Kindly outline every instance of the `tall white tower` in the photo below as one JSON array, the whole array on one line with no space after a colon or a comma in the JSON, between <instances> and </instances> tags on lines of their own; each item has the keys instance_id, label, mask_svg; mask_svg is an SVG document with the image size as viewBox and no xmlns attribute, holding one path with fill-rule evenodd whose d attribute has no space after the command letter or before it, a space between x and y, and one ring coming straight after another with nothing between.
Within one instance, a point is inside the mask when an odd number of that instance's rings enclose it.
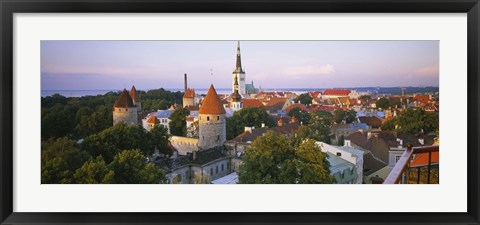
<instances>
[{"instance_id":1,"label":"tall white tower","mask_svg":"<svg viewBox=\"0 0 480 225\"><path fill-rule=\"evenodd\" d=\"M236 66L232 74L232 92L236 91L235 90L235 80L236 78L239 86L238 88L241 95L246 95L246 91L245 86L246 76L244 71L243 70L241 63L240 44L238 40L237 50L236 61Z\"/></svg>"}]
</instances>

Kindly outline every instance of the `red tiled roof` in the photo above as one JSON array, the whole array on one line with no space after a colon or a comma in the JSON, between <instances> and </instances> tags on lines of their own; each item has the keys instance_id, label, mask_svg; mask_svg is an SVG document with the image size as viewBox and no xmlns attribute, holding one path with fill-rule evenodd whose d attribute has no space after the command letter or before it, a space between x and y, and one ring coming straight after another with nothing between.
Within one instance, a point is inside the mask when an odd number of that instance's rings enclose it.
<instances>
[{"instance_id":1,"label":"red tiled roof","mask_svg":"<svg viewBox=\"0 0 480 225\"><path fill-rule=\"evenodd\" d=\"M203 99L202 104L199 110L199 114L225 114L226 112L216 91L213 85L212 83L207 93L205 98Z\"/></svg>"},{"instance_id":2,"label":"red tiled roof","mask_svg":"<svg viewBox=\"0 0 480 225\"><path fill-rule=\"evenodd\" d=\"M193 88L189 89L191 88L187 88L186 92L185 92L183 97L186 98L194 98L196 94L195 95L195 90Z\"/></svg>"},{"instance_id":3,"label":"red tiled roof","mask_svg":"<svg viewBox=\"0 0 480 225\"><path fill-rule=\"evenodd\" d=\"M419 153L421 154L416 154L415 157L410 164L411 167L428 165L428 161L429 155L428 153ZM439 152L432 152L431 155L431 163L439 163Z\"/></svg>"},{"instance_id":4,"label":"red tiled roof","mask_svg":"<svg viewBox=\"0 0 480 225\"><path fill-rule=\"evenodd\" d=\"M139 102L140 101L140 97L134 85L132 85L132 87L129 94L130 94L131 97L133 101Z\"/></svg>"},{"instance_id":5,"label":"red tiled roof","mask_svg":"<svg viewBox=\"0 0 480 225\"><path fill-rule=\"evenodd\" d=\"M263 105L263 104L260 100L256 99L243 99L243 106L244 108L253 107L259 107L265 109L265 105Z\"/></svg>"},{"instance_id":6,"label":"red tiled roof","mask_svg":"<svg viewBox=\"0 0 480 225\"><path fill-rule=\"evenodd\" d=\"M297 103L296 103L294 104L293 104L286 108L286 111L289 112L291 112L289 111L295 108L299 108L304 111L307 111L307 109L305 105Z\"/></svg>"},{"instance_id":7,"label":"red tiled roof","mask_svg":"<svg viewBox=\"0 0 480 225\"><path fill-rule=\"evenodd\" d=\"M417 95L414 97L414 101L417 101L426 103L426 102L430 101L430 96L428 95Z\"/></svg>"},{"instance_id":8,"label":"red tiled roof","mask_svg":"<svg viewBox=\"0 0 480 225\"><path fill-rule=\"evenodd\" d=\"M160 123L160 122L156 116L150 116L148 120L147 119L147 123L154 123L155 124Z\"/></svg>"},{"instance_id":9,"label":"red tiled roof","mask_svg":"<svg viewBox=\"0 0 480 225\"><path fill-rule=\"evenodd\" d=\"M126 89L124 89L117 100L114 105L114 107L121 108L131 108L135 107L134 105L131 97Z\"/></svg>"},{"instance_id":10,"label":"red tiled roof","mask_svg":"<svg viewBox=\"0 0 480 225\"><path fill-rule=\"evenodd\" d=\"M338 90L328 89L323 92L323 95L327 95L342 96L342 95L345 96L349 94L350 94L351 91L349 90Z\"/></svg>"},{"instance_id":11,"label":"red tiled roof","mask_svg":"<svg viewBox=\"0 0 480 225\"><path fill-rule=\"evenodd\" d=\"M278 104L284 104L287 100L287 98L273 97L272 97L268 103L267 106L274 106Z\"/></svg>"},{"instance_id":12,"label":"red tiled roof","mask_svg":"<svg viewBox=\"0 0 480 225\"><path fill-rule=\"evenodd\" d=\"M194 122L194 119L196 118L192 117L187 117L186 120L188 122Z\"/></svg>"}]
</instances>

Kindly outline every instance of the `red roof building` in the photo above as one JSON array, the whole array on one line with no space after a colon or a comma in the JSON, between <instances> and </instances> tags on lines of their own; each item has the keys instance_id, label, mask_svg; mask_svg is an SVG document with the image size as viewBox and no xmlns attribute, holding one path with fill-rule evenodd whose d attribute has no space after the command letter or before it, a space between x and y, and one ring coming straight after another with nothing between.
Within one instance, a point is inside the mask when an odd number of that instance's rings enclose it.
<instances>
[{"instance_id":1,"label":"red roof building","mask_svg":"<svg viewBox=\"0 0 480 225\"><path fill-rule=\"evenodd\" d=\"M203 99L202 104L199 110L199 114L225 114L226 112L218 95L213 85L212 83L207 93L205 98Z\"/></svg>"},{"instance_id":2,"label":"red roof building","mask_svg":"<svg viewBox=\"0 0 480 225\"><path fill-rule=\"evenodd\" d=\"M328 89L323 92L323 95L330 96L347 96L352 92L349 90L340 90Z\"/></svg>"},{"instance_id":3,"label":"red roof building","mask_svg":"<svg viewBox=\"0 0 480 225\"><path fill-rule=\"evenodd\" d=\"M135 106L131 97L129 93L126 89L124 89L117 100L114 105L114 107L119 108L131 108L135 107Z\"/></svg>"},{"instance_id":4,"label":"red roof building","mask_svg":"<svg viewBox=\"0 0 480 225\"><path fill-rule=\"evenodd\" d=\"M183 98L194 98L196 96L195 91L193 88L187 88L186 92L184 94Z\"/></svg>"},{"instance_id":5,"label":"red roof building","mask_svg":"<svg viewBox=\"0 0 480 225\"><path fill-rule=\"evenodd\" d=\"M263 109L267 108L265 106L260 100L256 99L243 99L243 108L254 107L258 107Z\"/></svg>"}]
</instances>

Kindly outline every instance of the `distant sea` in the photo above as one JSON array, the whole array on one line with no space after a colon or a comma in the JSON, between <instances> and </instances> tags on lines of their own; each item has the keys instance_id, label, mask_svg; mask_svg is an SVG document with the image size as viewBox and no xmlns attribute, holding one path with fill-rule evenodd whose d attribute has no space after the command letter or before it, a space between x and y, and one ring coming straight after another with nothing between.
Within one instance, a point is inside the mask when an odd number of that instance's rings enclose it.
<instances>
[{"instance_id":1,"label":"distant sea","mask_svg":"<svg viewBox=\"0 0 480 225\"><path fill-rule=\"evenodd\" d=\"M109 92L118 92L121 90L115 90L42 90L41 95L43 97L50 96L57 93L66 97L73 97L92 96L101 95L105 94ZM392 94L397 95L402 94L402 87L357 87L355 88L340 88L343 89L356 90L361 94L365 93L376 94ZM440 87L430 86L426 86L424 87L404 87L404 94L423 93L438 93ZM326 88L282 88L268 89L262 88L262 91L286 91L293 92L297 94L302 93L313 91L324 91ZM218 94L231 94L231 88L217 88L216 90ZM199 94L206 94L208 90L207 88L199 88L194 91ZM167 90L175 92L179 91L183 92L183 88L164 88ZM149 91L149 89L141 91ZM339 88L333 88L336 89L341 89Z\"/></svg>"},{"instance_id":2,"label":"distant sea","mask_svg":"<svg viewBox=\"0 0 480 225\"><path fill-rule=\"evenodd\" d=\"M73 97L92 96L101 95L105 94L109 92L117 92L120 90L42 90L42 97L50 96L54 94L58 94L62 95L66 97ZM298 93L302 93L312 91L322 91L325 89L303 88L281 88L277 89L262 89L262 91L288 91ZM231 88L218 88L216 90L218 94L227 94L231 93ZM199 94L206 94L209 89L203 88L205 89L195 89L195 92ZM183 92L183 89L173 88L171 89L167 88L165 89L174 92L179 91ZM147 89L142 91L148 91Z\"/></svg>"}]
</instances>

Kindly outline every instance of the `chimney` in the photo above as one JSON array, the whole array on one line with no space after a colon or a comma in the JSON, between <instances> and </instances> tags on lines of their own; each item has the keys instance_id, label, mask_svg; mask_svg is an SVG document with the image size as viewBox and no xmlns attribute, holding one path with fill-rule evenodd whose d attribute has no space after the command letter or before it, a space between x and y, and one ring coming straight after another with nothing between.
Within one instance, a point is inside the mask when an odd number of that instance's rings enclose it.
<instances>
[{"instance_id":1,"label":"chimney","mask_svg":"<svg viewBox=\"0 0 480 225\"><path fill-rule=\"evenodd\" d=\"M187 90L187 73L185 73L184 76L184 91L186 94Z\"/></svg>"},{"instance_id":2,"label":"chimney","mask_svg":"<svg viewBox=\"0 0 480 225\"><path fill-rule=\"evenodd\" d=\"M349 146L350 148L351 144L351 140L344 140L344 146Z\"/></svg>"},{"instance_id":3,"label":"chimney","mask_svg":"<svg viewBox=\"0 0 480 225\"><path fill-rule=\"evenodd\" d=\"M399 142L399 147L403 146L403 140L399 138L397 138L397 142Z\"/></svg>"},{"instance_id":4,"label":"chimney","mask_svg":"<svg viewBox=\"0 0 480 225\"><path fill-rule=\"evenodd\" d=\"M419 138L418 141L421 145L424 145L424 139L423 138Z\"/></svg>"}]
</instances>

